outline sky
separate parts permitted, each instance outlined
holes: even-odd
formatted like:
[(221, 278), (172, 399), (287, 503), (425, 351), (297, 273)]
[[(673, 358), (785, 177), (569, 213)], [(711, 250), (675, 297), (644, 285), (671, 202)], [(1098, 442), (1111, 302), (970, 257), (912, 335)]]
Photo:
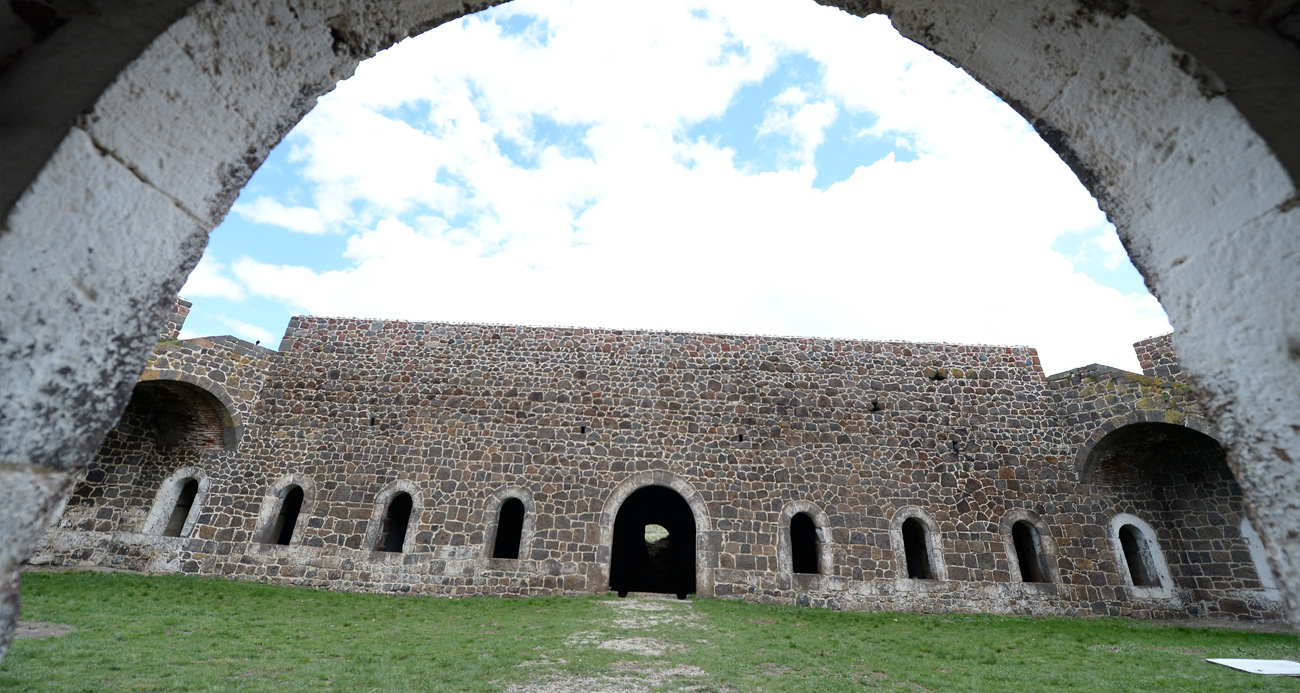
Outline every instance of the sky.
[(859, 18), (814, 3), (783, 0), (667, 0), (649, 5), (611, 0), (517, 0), (411, 38), (363, 63), (289, 133), (245, 187), (180, 294), (194, 303), (183, 337), (229, 333), (276, 349), (292, 314), (328, 316), (1034, 346), (1048, 374), (1095, 362), (1138, 371), (1131, 343), (1170, 330), (1165, 313), (1146, 289), (1097, 203), (1019, 115), (963, 72), (896, 33), (884, 17)]

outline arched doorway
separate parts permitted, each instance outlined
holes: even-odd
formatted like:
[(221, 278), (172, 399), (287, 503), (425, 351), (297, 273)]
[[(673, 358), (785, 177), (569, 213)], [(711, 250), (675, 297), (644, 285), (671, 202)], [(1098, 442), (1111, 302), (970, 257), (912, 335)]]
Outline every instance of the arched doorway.
[(681, 598), (696, 592), (696, 524), (692, 510), (686, 500), (673, 489), (662, 486), (645, 486), (631, 494), (620, 506), (615, 520), (611, 548), (610, 589), (624, 596), (630, 592), (645, 592), (674, 594)]

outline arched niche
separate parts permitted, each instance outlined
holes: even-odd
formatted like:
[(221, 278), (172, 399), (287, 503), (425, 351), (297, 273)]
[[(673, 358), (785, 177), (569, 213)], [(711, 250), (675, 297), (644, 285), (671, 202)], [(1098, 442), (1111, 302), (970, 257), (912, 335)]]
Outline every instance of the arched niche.
[[(1157, 585), (1130, 574), (1133, 566), (1122, 563), (1118, 569), (1120, 581), (1140, 597), (1163, 598), (1176, 594), (1187, 603), (1216, 602), (1221, 594), (1242, 590), (1251, 571), (1261, 576), (1255, 557), (1263, 554), (1264, 545), (1252, 546), (1251, 539), (1240, 527), (1247, 514), (1243, 489), (1231, 467), (1227, 449), (1198, 425), (1184, 425), (1132, 415), (1104, 424), (1078, 453), (1080, 478), (1090, 484), (1082, 489), (1134, 519), (1126, 533), (1120, 534), (1120, 526), (1111, 525), (1111, 546), (1125, 542), (1153, 560), (1152, 569), (1160, 566), (1172, 578)], [(1278, 594), (1266, 592), (1257, 597), (1274, 601)], [(1150, 541), (1157, 541), (1161, 549), (1157, 555)]]
[[(484, 510), (484, 521), (487, 525), (486, 540), (484, 548), (485, 556), (491, 559), (510, 560), (526, 559), (530, 557), (536, 523), (536, 507), (532, 494), (525, 489), (518, 487), (508, 487), (489, 495)], [(518, 509), (523, 513), (518, 519), (517, 533), (513, 525), (515, 518), (507, 516), (507, 506), (513, 508), (511, 501), (518, 504)], [(515, 552), (511, 557), (507, 545), (513, 540)], [(512, 524), (504, 528), (509, 537), (503, 535), (503, 522)]]
[[(205, 471), (196, 467), (185, 467), (175, 471), (160, 484), (154, 502), (143, 526), (141, 532), (145, 534), (182, 537), (189, 537), (196, 523), (211, 485), (211, 479)], [(185, 511), (178, 528), (174, 526), (183, 503)], [(193, 493), (188, 493), (192, 485)]]
[(242, 433), (232, 412), (233, 402), (219, 385), (210, 381), (204, 382), (191, 376), (187, 378), (143, 380), (135, 385), (128, 406), (146, 421), (156, 447), (162, 453), (199, 453), (235, 451)]
[(1109, 524), (1109, 536), (1114, 557), (1122, 582), (1128, 589), (1133, 598), (1144, 599), (1170, 598), (1173, 593), (1173, 580), (1156, 532), (1152, 526), (1141, 518), (1129, 513), (1121, 513), (1113, 516)]
[[(371, 517), (366, 530), (364, 545), (369, 550), (400, 554), (410, 553), (416, 550), (415, 534), (417, 526), (423, 512), (422, 492), (416, 484), (407, 480), (397, 480), (385, 485), (376, 495)], [(409, 498), (410, 507), (406, 509), (404, 518), (393, 518), (394, 502), (399, 501), (402, 494)], [(400, 530), (401, 535), (400, 542), (394, 537), (393, 532)], [(393, 526), (395, 520), (404, 520), (398, 528)]]
[(1029, 588), (1040, 590), (1050, 590), (1057, 581), (1056, 547), (1048, 526), (1035, 512), (1022, 509), (1012, 509), (1003, 516), (1000, 526), (1011, 582)]
[[(826, 576), (833, 574), (834, 543), (830, 528), (830, 519), (817, 505), (808, 501), (791, 501), (783, 506), (779, 515), (779, 524), (776, 532), (778, 564), (782, 573), (787, 575)], [(807, 518), (813, 536), (804, 536), (799, 543), (797, 520), (801, 517)], [(811, 553), (803, 560), (797, 560), (801, 550)], [(799, 563), (805, 563), (801, 570)]]
[(947, 579), (946, 564), (944, 557), (942, 538), (938, 525), (926, 511), (919, 507), (907, 506), (896, 511), (890, 523), (890, 538), (895, 560), (898, 581), (903, 589), (912, 588), (912, 582), (918, 580), (943, 581)]
[[(222, 463), (222, 458), (235, 451), (242, 433), (225, 389), (205, 378), (161, 378), (156, 375), (135, 384), (127, 407), (104, 439), (94, 459), (57, 506), (56, 513), (74, 524), (92, 515), (114, 526), (115, 531), (142, 531), (148, 534), (167, 535), (168, 518), (162, 518), (163, 525), (157, 527), (158, 493), (171, 494), (172, 504), (187, 494), (185, 488), (171, 488), (169, 476), (179, 468), (210, 471)], [(206, 493), (207, 483), (197, 473), (192, 475)], [(193, 523), (186, 522), (182, 528), (187, 534)], [(192, 489), (201, 505), (200, 489)]]
[(1132, 485), (1148, 482), (1163, 468), (1192, 465), (1222, 467), (1229, 475), (1227, 453), (1219, 441), (1210, 435), (1204, 422), (1190, 417), (1180, 423), (1167, 423), (1164, 412), (1139, 412), (1114, 420), (1108, 421), (1099, 427), (1079, 450), (1076, 457), (1076, 468), (1081, 482), (1096, 485)]
[[(253, 542), (269, 545), (297, 546), (301, 545), (308, 518), (312, 515), (316, 494), (314, 480), (303, 474), (295, 473), (284, 476), (268, 488), (263, 500), (253, 538)], [(286, 531), (286, 522), (291, 522), (293, 526)], [(286, 502), (297, 507), (286, 508)]]

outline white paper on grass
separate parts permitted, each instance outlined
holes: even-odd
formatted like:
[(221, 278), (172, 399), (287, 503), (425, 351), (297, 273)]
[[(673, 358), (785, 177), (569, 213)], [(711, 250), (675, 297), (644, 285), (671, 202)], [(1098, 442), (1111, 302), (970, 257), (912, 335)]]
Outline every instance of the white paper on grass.
[(1300, 676), (1300, 663), (1286, 660), (1238, 659), (1219, 658), (1221, 659), (1209, 659), (1205, 661), (1226, 666), (1242, 671), (1265, 675), (1290, 676)]

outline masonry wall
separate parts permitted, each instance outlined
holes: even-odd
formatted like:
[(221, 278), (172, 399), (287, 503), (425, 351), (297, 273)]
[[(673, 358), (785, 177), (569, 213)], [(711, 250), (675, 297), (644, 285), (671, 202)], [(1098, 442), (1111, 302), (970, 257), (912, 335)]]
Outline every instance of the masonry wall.
[[(1241, 491), (1215, 460), (1166, 468), (1159, 479), (1103, 484), (1080, 481), (1081, 456), (1109, 430), (1156, 419), (1198, 426), (1200, 412), (1191, 389), (1179, 383), (1096, 367), (1045, 379), (1033, 349), (1021, 348), (399, 322), (299, 317), (292, 320), (278, 354), (213, 340), (160, 345), (149, 374), (197, 374), (237, 394), (225, 396), (241, 430), (237, 448), (183, 459), (149, 451), (126, 416), (32, 562), (176, 570), (327, 588), (445, 595), (590, 593), (608, 590), (613, 525), (620, 501), (647, 483), (676, 489), (695, 513), (699, 595), (844, 608), (1277, 619), (1282, 607), (1263, 590), (1239, 530)], [(1124, 584), (1107, 528), (1116, 512), (1132, 512), (1156, 527), (1176, 583), (1165, 598), (1141, 598)], [(188, 465), (203, 468), (211, 486), (191, 533), (182, 539), (144, 536), (138, 528), (165, 472)], [(917, 514), (933, 526), (937, 579), (908, 579), (898, 525)], [(822, 575), (791, 573), (789, 517), (807, 511), (823, 530)], [(519, 559), (489, 558), (497, 510), (508, 495), (525, 500), (529, 518)], [(305, 490), (302, 520), (289, 547), (260, 542), (277, 500), (268, 494), (292, 482)], [(401, 489), (416, 500), (406, 552), (374, 551), (387, 497)], [(1039, 528), (1048, 582), (1023, 583), (1008, 534), (1019, 519)]]
[[(150, 514), (159, 499), (160, 484), (180, 469), (192, 468), (211, 481), (232, 473), (246, 463), (240, 452), (251, 446), (245, 421), (252, 417), (272, 351), (227, 336), (180, 341), (167, 336), (161, 338), (122, 417), (100, 447), (95, 460), (73, 486), (56, 521), (29, 561), (33, 565), (95, 565), (132, 570), (203, 572), (203, 563), (189, 551), (194, 547), (229, 553), (230, 547), (218, 548), (198, 540), (213, 537), (215, 527), (233, 522), (231, 502), (218, 485), (216, 493), (204, 494), (195, 510), (193, 527), (187, 537), (163, 537), (145, 531)], [(182, 299), (177, 301), (179, 321), (171, 329), (178, 333), (190, 304)]]
[(1135, 343), (1134, 348), (1144, 375), (1182, 382), (1186, 382), (1182, 369), (1172, 345), (1172, 333), (1149, 338)]
[[(1284, 618), (1276, 589), (1264, 589), (1258, 571), (1269, 569), (1252, 561), (1250, 544), (1240, 531), (1245, 514), (1241, 491), (1228, 466), (1225, 452), (1213, 438), (1193, 388), (1183, 380), (1168, 334), (1134, 344), (1141, 364), (1160, 363), (1156, 370), (1172, 376), (1171, 380), (1095, 365), (1052, 376), (1048, 381), (1073, 455), (1062, 471), (1079, 481), (1080, 494), (1096, 499), (1100, 518), (1126, 512), (1146, 520), (1156, 531), (1175, 586), (1169, 598), (1144, 599), (1122, 582), (1115, 590), (1115, 598), (1125, 601), (1119, 612), (1149, 617), (1162, 613), (1175, 603), (1192, 616), (1277, 620)], [(1162, 431), (1135, 439), (1146, 456), (1136, 460), (1122, 456), (1088, 467), (1102, 444), (1113, 436), (1146, 427)], [(1079, 552), (1078, 560), (1109, 552), (1110, 538), (1093, 526), (1091, 545)], [(1109, 569), (1118, 571), (1113, 557)]]
[(174, 340), (178, 338), (181, 330), (192, 306), (191, 302), (179, 298), (175, 300), (168, 313), (163, 327), (159, 336), (161, 340)]

